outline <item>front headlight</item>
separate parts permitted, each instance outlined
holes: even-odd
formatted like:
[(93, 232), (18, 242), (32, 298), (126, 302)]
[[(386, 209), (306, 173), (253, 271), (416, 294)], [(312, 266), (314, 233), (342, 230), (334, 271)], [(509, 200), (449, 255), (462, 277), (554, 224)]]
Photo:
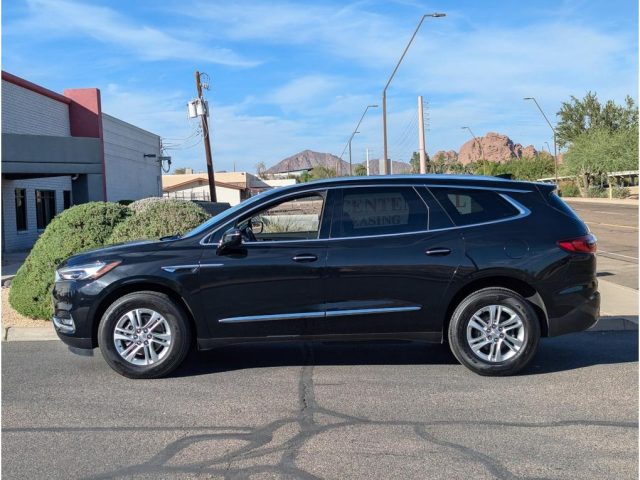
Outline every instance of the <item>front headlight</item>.
[(114, 268), (122, 262), (116, 261), (108, 263), (100, 261), (94, 263), (70, 267), (66, 267), (56, 270), (55, 279), (56, 281), (63, 280), (75, 280), (96, 279), (102, 276)]

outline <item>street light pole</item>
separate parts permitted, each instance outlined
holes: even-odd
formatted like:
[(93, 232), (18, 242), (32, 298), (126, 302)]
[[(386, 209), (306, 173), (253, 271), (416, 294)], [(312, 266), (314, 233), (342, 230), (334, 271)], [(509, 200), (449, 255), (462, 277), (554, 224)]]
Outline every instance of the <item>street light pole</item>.
[(426, 17), (437, 18), (447, 16), (443, 13), (432, 13), (423, 15), (397, 63), (382, 92), (382, 103), (383, 125), (383, 164), (384, 170), (381, 174), (388, 174), (390, 168), (388, 156), (387, 135), (386, 103), (386, 92), (398, 69), (408, 50), (419, 30)]
[[(359, 133), (358, 129), (366, 114), (369, 108), (376, 108), (379, 106), (376, 104), (371, 104), (366, 107), (356, 126), (342, 152), (339, 158), (341, 160), (347, 148), (349, 148), (350, 168), (350, 175), (352, 174), (351, 169), (351, 142), (356, 133)], [(339, 174), (339, 172), (336, 173)]]
[(471, 135), (476, 143), (478, 144), (482, 160), (484, 160), (483, 165), (483, 174), (487, 175), (486, 174), (486, 159), (484, 158), (484, 154), (483, 150), (482, 145), (472, 131), (469, 126), (464, 126), (460, 128), (468, 130)]
[(555, 179), (556, 187), (558, 184), (558, 165), (557, 148), (556, 131), (543, 111), (537, 101), (534, 97), (525, 97), (524, 100), (533, 100), (537, 107), (540, 112), (551, 129), (553, 133), (554, 153), (555, 175)]

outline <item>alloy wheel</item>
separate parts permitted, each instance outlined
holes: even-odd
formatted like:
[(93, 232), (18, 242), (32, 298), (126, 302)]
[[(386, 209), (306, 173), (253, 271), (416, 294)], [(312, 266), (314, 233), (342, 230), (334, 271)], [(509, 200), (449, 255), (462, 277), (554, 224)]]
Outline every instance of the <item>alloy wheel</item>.
[(468, 344), (474, 354), (479, 358), (487, 362), (494, 363), (503, 362), (512, 358), (520, 352), (524, 344), (525, 326), (519, 314), (509, 307), (502, 305), (490, 305), (482, 308), (474, 313), (467, 325), (466, 336)]
[(114, 328), (113, 339), (116, 349), (122, 358), (133, 365), (146, 366), (158, 363), (166, 356), (170, 349), (172, 338), (171, 330), (168, 322), (162, 315), (153, 310), (145, 308), (139, 308), (126, 313), (119, 319)]

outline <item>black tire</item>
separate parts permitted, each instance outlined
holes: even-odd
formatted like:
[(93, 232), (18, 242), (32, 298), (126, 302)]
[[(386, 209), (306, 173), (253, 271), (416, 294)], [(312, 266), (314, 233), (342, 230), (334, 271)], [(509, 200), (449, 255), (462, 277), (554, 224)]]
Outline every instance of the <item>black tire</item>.
[[(520, 294), (505, 288), (493, 287), (479, 290), (466, 297), (457, 307), (454, 312), (449, 325), (448, 336), (451, 351), (459, 362), (476, 373), (487, 376), (506, 376), (515, 374), (527, 366), (536, 352), (540, 337), (540, 326), (538, 317), (532, 307)], [(500, 305), (512, 310), (520, 317), (524, 328), (524, 337), (519, 351), (512, 357), (504, 361), (489, 361), (480, 357), (474, 353), (467, 339), (467, 328), (475, 313), (490, 305)]]
[[(183, 361), (189, 352), (192, 336), (190, 323), (184, 310), (166, 295), (158, 292), (148, 291), (141, 291), (125, 295), (117, 300), (107, 308), (100, 322), (98, 332), (98, 341), (101, 352), (109, 366), (125, 377), (137, 379), (147, 379), (165, 376), (177, 368)], [(135, 365), (124, 359), (117, 350), (114, 341), (114, 329), (119, 319), (128, 312), (136, 309), (150, 309), (162, 315), (168, 324), (171, 331), (171, 342), (165, 355), (153, 365)]]

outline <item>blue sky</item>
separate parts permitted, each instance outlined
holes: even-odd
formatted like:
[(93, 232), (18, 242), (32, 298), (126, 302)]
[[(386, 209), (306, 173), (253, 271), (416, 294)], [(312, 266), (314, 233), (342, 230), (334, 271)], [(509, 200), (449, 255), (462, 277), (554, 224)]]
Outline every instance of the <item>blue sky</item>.
[[(348, 2), (256, 1), (238, 2), (194, 0), (156, 1), (15, 0), (3, 3), (2, 68), (55, 91), (76, 87), (99, 87), (103, 95), (103, 111), (162, 135), (176, 166), (204, 170), (203, 147), (192, 134), (197, 125), (186, 118), (186, 102), (195, 96), (193, 73), (197, 69), (209, 74), (211, 89), (206, 94), (210, 104), (215, 170), (253, 170), (258, 161), (270, 165), (305, 148), (339, 155), (367, 104), (379, 104), (382, 89), (422, 13), (446, 11), (446, 18), (427, 19), (388, 91), (389, 153), (392, 159), (406, 161), (417, 147), (416, 97), (422, 94), (428, 104), (427, 152), (456, 149), (470, 137), (460, 126), (470, 126), (477, 136), (493, 130), (508, 135), (516, 142), (542, 149), (545, 141), (552, 145), (551, 133), (532, 103), (521, 100), (525, 96), (535, 96), (553, 121), (562, 101), (593, 90), (603, 99), (621, 101), (627, 93), (638, 99), (638, 3), (634, 0), (582, 1), (366, 1)], [(374, 159), (382, 154), (381, 109), (370, 109), (353, 143), (353, 161), (363, 161), (368, 146)]]

